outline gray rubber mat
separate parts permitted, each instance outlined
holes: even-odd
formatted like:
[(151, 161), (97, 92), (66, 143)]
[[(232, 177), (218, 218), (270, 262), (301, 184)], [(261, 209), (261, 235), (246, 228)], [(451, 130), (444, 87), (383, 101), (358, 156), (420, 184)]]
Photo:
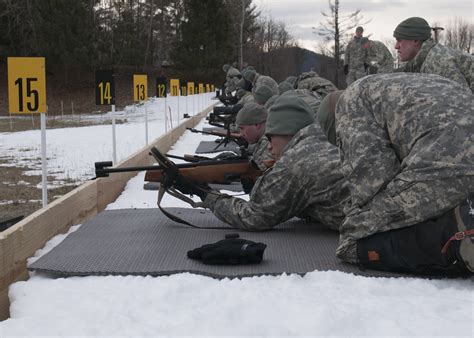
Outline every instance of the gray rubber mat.
[[(241, 183), (239, 182), (233, 182), (230, 184), (209, 184), (209, 187), (215, 190), (220, 190), (218, 191), (225, 190), (235, 192), (243, 192), (243, 188)], [(144, 190), (154, 190), (158, 191), (160, 187), (160, 183), (156, 182), (148, 182), (143, 185)]]
[(239, 153), (240, 153), (240, 150), (237, 144), (233, 142), (229, 142), (225, 147), (224, 144), (220, 145), (216, 150), (218, 143), (214, 141), (201, 141), (197, 148), (195, 152), (196, 154), (205, 153), (212, 153), (224, 151), (233, 151)]
[[(361, 270), (356, 266), (343, 263), (336, 258), (334, 253), (338, 242), (338, 234), (315, 224), (306, 223), (299, 220), (291, 220), (280, 225), (271, 231), (259, 233), (217, 229), (196, 229), (169, 220), (157, 209), (125, 209), (121, 210), (104, 211), (72, 233), (62, 242), (51, 251), (29, 266), (29, 270), (60, 276), (109, 275), (166, 275), (184, 272), (190, 272), (218, 278), (229, 278), (260, 275), (301, 274), (316, 270), (324, 271), (337, 270), (364, 276), (386, 276), (393, 277), (406, 275), (365, 270)], [(239, 232), (241, 238), (267, 244), (263, 262), (255, 265), (223, 266), (206, 265), (187, 258), (186, 254), (188, 250), (223, 239), (225, 234)], [(177, 208), (166, 209), (195, 225), (204, 226), (226, 226), (206, 210)]]

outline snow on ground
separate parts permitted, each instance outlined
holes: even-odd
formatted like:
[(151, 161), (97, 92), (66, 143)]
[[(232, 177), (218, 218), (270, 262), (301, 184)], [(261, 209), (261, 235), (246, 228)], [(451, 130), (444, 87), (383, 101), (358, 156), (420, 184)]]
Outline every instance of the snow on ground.
[[(15, 283), (9, 288), (11, 318), (0, 323), (0, 337), (17, 336), (138, 336), (142, 335), (159, 336), (185, 335), (190, 336), (297, 336), (420, 336), (431, 337), (474, 336), (474, 286), (472, 280), (428, 280), (412, 278), (367, 278), (340, 272), (324, 272), (314, 271), (303, 276), (289, 275), (217, 280), (207, 277), (185, 273), (163, 277), (140, 277), (132, 276), (78, 277), (53, 279), (33, 273), (28, 281)], [(110, 158), (110, 146), (103, 134), (110, 135), (110, 126), (104, 126), (102, 130), (95, 127), (68, 129), (48, 134), (54, 160), (64, 164), (65, 171), (72, 177), (88, 178), (92, 175), (91, 162)], [(108, 209), (133, 208), (151, 208), (156, 206), (157, 191), (143, 190), (143, 172), (130, 180), (122, 194)], [(122, 135), (126, 135), (126, 148), (133, 152), (143, 146), (143, 121), (128, 121), (123, 127)], [(1, 134), (0, 148), (7, 147), (16, 157), (25, 156), (20, 151), (24, 144), (36, 142), (34, 132), (19, 138), (14, 134)], [(193, 152), (200, 141), (215, 138), (186, 132), (169, 153), (180, 155)], [(58, 235), (50, 241), (28, 261), (33, 261), (57, 245), (67, 235)], [(188, 207), (184, 203), (165, 195), (163, 206)], [(81, 129), (81, 139), (90, 143), (75, 147), (77, 129)], [(155, 123), (156, 136), (164, 131), (164, 124)], [(73, 147), (73, 151), (59, 150), (62, 143), (64, 148)], [(121, 149), (120, 158), (128, 156)], [(88, 166), (74, 162), (89, 162)]]

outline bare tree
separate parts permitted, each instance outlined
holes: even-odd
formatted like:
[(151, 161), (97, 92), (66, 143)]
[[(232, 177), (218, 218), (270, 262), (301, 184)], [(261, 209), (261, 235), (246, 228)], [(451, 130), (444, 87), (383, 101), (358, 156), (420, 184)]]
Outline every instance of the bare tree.
[(446, 26), (445, 32), (443, 32), (441, 41), (447, 46), (456, 49), (469, 53), (471, 53), (474, 36), (474, 24), (471, 23), (460, 17), (457, 17), (452, 20), (450, 20)]
[(320, 27), (313, 27), (313, 32), (319, 36), (328, 44), (333, 41), (335, 43), (331, 49), (324, 49), (325, 53), (330, 52), (334, 59), (335, 75), (334, 81), (337, 86), (339, 85), (339, 72), (341, 57), (344, 53), (344, 49), (342, 46), (347, 44), (348, 40), (351, 38), (351, 34), (355, 27), (359, 25), (368, 23), (371, 20), (360, 23), (363, 19), (359, 9), (352, 13), (344, 15), (340, 15), (340, 0), (328, 0), (329, 8), (329, 13), (321, 12), (326, 19), (326, 23), (320, 23)]

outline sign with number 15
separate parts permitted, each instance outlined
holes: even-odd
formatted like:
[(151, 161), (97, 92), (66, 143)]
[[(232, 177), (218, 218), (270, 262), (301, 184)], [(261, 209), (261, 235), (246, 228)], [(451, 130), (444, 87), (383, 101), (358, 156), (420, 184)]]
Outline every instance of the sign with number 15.
[(8, 57), (8, 86), (9, 112), (13, 114), (32, 113), (46, 113), (46, 88), (45, 65), (45, 57)]

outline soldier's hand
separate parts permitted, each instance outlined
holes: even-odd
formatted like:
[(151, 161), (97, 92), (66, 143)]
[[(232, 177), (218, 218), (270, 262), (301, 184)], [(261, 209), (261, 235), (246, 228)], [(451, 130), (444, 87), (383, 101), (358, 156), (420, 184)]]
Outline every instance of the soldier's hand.
[(349, 71), (349, 65), (344, 65), (344, 74), (347, 75)]
[(172, 185), (174, 188), (184, 194), (190, 195), (194, 195), (199, 196), (203, 202), (207, 196), (208, 192), (210, 188), (206, 184), (202, 184), (186, 178), (181, 175), (177, 175)]

